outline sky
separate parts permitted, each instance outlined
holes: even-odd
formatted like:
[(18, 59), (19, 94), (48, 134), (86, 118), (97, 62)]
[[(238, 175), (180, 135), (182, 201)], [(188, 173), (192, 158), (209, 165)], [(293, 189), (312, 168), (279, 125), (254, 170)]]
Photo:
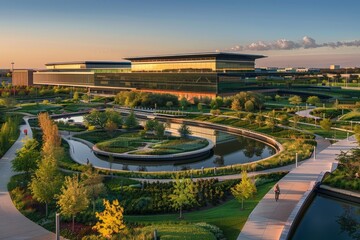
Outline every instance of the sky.
[(223, 51), (228, 52), (261, 54), (269, 57), (255, 61), (257, 67), (275, 66), (280, 67), (327, 67), (331, 64), (338, 64), (344, 67), (360, 67), (360, 41), (359, 18), (360, 0), (303, 0), (299, 1), (293, 0), (182, 0), (65, 0), (52, 1), (34, 0), (0, 0), (0, 69), (10, 68), (13, 61), (15, 68), (44, 68), (45, 63), (52, 62), (87, 60), (108, 60), (121, 61), (124, 57), (164, 54)]

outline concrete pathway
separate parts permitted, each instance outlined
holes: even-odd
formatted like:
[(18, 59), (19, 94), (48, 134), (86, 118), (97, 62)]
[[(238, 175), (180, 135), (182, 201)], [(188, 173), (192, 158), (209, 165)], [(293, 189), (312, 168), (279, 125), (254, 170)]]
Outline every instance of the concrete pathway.
[(55, 239), (55, 234), (46, 230), (42, 227), (33, 222), (21, 214), (16, 208), (13, 204), (7, 189), (7, 184), (9, 181), (11, 176), (15, 174), (11, 168), (11, 161), (15, 156), (16, 150), (20, 149), (23, 144), (22, 140), (26, 138), (23, 132), (25, 128), (28, 130), (28, 137), (32, 138), (32, 133), (31, 128), (27, 125), (22, 125), (21, 128), (21, 132), (19, 138), (0, 160), (0, 239), (13, 240), (31, 239), (42, 240)]
[(302, 110), (295, 113), (296, 114), (302, 117), (306, 117), (316, 119), (323, 119), (320, 117), (318, 117), (310, 114), (311, 111), (313, 111), (313, 108), (310, 109)]
[(353, 135), (349, 140), (345, 139), (338, 142), (328, 147), (316, 155), (316, 160), (312, 159), (305, 162), (297, 168), (294, 169), (282, 179), (278, 183), (281, 190), (280, 200), (277, 203), (274, 199), (274, 191), (270, 190), (259, 203), (252, 212), (237, 239), (240, 240), (272, 240), (279, 239), (283, 229), (291, 213), (303, 195), (309, 188), (312, 182), (316, 181), (321, 172), (330, 171), (337, 155), (342, 151), (347, 151), (358, 146)]

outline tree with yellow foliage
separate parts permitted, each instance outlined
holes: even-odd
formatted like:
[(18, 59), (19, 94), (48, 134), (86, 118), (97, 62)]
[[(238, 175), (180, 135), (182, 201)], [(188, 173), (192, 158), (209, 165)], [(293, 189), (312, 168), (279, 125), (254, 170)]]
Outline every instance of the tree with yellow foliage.
[(98, 231), (103, 237), (110, 238), (114, 234), (120, 233), (120, 232), (125, 230), (126, 226), (124, 223), (123, 216), (124, 209), (121, 207), (117, 199), (113, 200), (111, 205), (109, 201), (104, 199), (103, 202), (105, 209), (103, 212), (96, 212), (96, 216), (99, 220), (93, 228), (94, 229)]
[(51, 119), (48, 113), (41, 113), (38, 115), (39, 125), (43, 133), (43, 139), (42, 152), (43, 156), (51, 157), (49, 156), (51, 156), (55, 158), (56, 159), (60, 159), (63, 154), (63, 150), (61, 147), (61, 138), (58, 129), (57, 125)]
[(247, 177), (247, 173), (246, 171), (242, 171), (241, 176), (241, 182), (236, 185), (232, 188), (231, 187), (231, 192), (236, 199), (240, 202), (241, 202), (242, 208), (243, 209), (244, 209), (243, 205), (244, 199), (247, 199), (253, 196), (257, 191), (255, 184)]

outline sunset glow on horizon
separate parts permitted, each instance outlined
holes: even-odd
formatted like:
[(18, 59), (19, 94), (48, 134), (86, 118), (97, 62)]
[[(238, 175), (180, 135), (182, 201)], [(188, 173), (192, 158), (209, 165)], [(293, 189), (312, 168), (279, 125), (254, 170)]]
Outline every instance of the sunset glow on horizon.
[(343, 67), (360, 67), (360, 54), (357, 10), (360, 6), (360, 2), (354, 0), (342, 1), (313, 1), (307, 0), (297, 3), (283, 0), (246, 2), (233, 0), (223, 1), (188, 1), (175, 2), (157, 0), (151, 1), (134, 0), (130, 2), (89, 0), (52, 2), (39, 0), (31, 1), (13, 0), (2, 4), (3, 11), (0, 17), (0, 28), (3, 34), (0, 39), (0, 69), (9, 69), (13, 61), (16, 68), (44, 68), (46, 62), (54, 62), (84, 60), (106, 60), (121, 61), (124, 57), (156, 54), (170, 54), (196, 52), (231, 51), (267, 55), (267, 58), (258, 60), (256, 64), (260, 67), (272, 66), (283, 67), (327, 67), (331, 64), (337, 64)]

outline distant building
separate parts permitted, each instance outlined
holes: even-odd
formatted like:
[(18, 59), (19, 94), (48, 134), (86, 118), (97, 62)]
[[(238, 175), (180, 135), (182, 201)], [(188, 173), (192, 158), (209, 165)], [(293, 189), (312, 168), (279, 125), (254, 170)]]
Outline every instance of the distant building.
[(12, 73), (12, 85), (17, 86), (28, 86), (33, 85), (33, 76), (34, 70), (28, 69), (14, 69)]
[(0, 83), (1, 85), (3, 81), (4, 82), (7, 84), (7, 83), (11, 83), (11, 79), (12, 79), (10, 75), (9, 77), (10, 71), (10, 69), (0, 69)]
[(340, 69), (340, 65), (330, 65), (330, 70), (333, 70)]

